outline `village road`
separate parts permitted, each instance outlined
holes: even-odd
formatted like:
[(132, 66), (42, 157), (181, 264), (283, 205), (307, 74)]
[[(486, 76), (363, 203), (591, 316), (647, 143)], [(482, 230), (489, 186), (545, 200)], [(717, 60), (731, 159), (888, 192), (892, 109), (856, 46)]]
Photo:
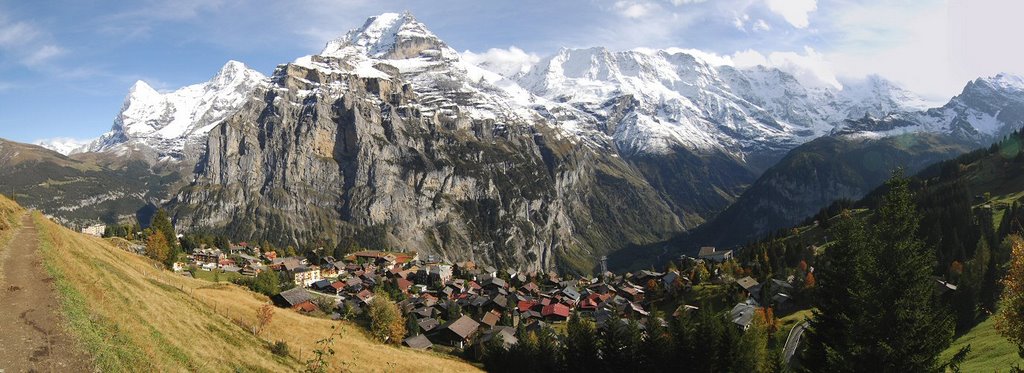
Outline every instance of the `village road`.
[(91, 372), (89, 356), (81, 351), (61, 325), (59, 302), (52, 278), (47, 273), (43, 266), (37, 231), (30, 213), (26, 213), (23, 219), (23, 225), (0, 255), (0, 270), (4, 271), (0, 285), (0, 372), (6, 373), (35, 371), (40, 372)]

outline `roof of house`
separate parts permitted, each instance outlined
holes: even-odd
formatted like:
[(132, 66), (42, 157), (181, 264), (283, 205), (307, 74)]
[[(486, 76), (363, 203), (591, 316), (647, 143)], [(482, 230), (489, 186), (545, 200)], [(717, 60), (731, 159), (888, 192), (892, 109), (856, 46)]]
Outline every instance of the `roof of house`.
[(294, 306), (311, 299), (310, 294), (306, 290), (297, 287), (279, 293), (276, 297), (284, 301), (289, 306)]
[(758, 285), (759, 285), (758, 281), (749, 276), (747, 276), (737, 280), (737, 284), (743, 288), (744, 289), (749, 291), (752, 288)]
[(317, 306), (312, 303), (312, 302), (308, 300), (293, 306), (293, 309), (304, 312), (312, 312), (317, 310)]
[(453, 321), (447, 323), (439, 329), (447, 329), (464, 339), (468, 339), (475, 332), (476, 332), (480, 325), (478, 322), (467, 316), (464, 315)]
[(421, 334), (404, 339), (402, 343), (410, 348), (423, 350), (432, 348), (433, 345), (430, 341), (425, 335)]
[(494, 312), (488, 312), (481, 318), (480, 322), (487, 325), (492, 327), (496, 325), (500, 319), (500, 315)]
[(437, 320), (433, 318), (428, 317), (418, 320), (417, 323), (421, 329), (425, 332), (431, 331), (439, 326), (441, 324)]
[(734, 307), (730, 312), (730, 318), (732, 322), (743, 327), (747, 327), (753, 319), (756, 307), (752, 305), (744, 303), (737, 303)]
[(486, 343), (492, 340), (496, 335), (501, 335), (503, 344), (507, 348), (518, 343), (518, 340), (515, 336), (516, 329), (508, 326), (497, 326), (483, 333), (480, 338), (480, 343)]
[(544, 306), (541, 312), (542, 316), (546, 317), (551, 315), (565, 317), (569, 317), (570, 313), (570, 308), (566, 305), (559, 303), (555, 303)]

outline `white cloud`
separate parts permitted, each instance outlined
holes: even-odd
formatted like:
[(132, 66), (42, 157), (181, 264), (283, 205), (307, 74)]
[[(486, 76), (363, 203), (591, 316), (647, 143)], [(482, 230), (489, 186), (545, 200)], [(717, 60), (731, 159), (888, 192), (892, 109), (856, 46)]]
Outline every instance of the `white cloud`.
[(526, 71), (540, 60), (538, 54), (528, 53), (517, 47), (512, 46), (507, 49), (493, 48), (481, 53), (475, 53), (467, 50), (462, 53), (462, 58), (466, 61), (491, 71), (507, 77)]
[(754, 31), (771, 31), (771, 27), (765, 20), (761, 19), (760, 19), (754, 23), (752, 27)]
[(750, 16), (747, 14), (743, 14), (738, 16), (734, 17), (733, 22), (733, 26), (742, 31), (745, 31), (745, 25), (748, 20), (749, 22)]
[(826, 60), (825, 56), (812, 48), (804, 46), (804, 54), (793, 52), (771, 52), (766, 56), (756, 51), (750, 50), (735, 53), (731, 58), (734, 64), (739, 67), (761, 66), (774, 67), (789, 73), (802, 83), (810, 86), (838, 88), (842, 87), (836, 76), (831, 63)]
[(63, 49), (55, 45), (43, 45), (43, 46), (31, 53), (23, 59), (23, 63), (30, 66), (39, 64), (47, 61), (64, 53)]
[[(667, 48), (663, 50), (670, 54), (683, 53), (688, 54), (715, 66), (729, 65), (733, 65), (732, 57), (728, 56), (725, 56), (710, 52), (700, 50), (683, 48)], [(653, 53), (657, 51), (644, 48), (637, 48), (638, 51), (646, 53)]]
[(0, 53), (0, 60), (7, 57), (24, 65), (34, 67), (64, 53), (63, 49), (50, 41), (50, 37), (33, 24), (25, 22), (9, 22), (7, 18), (0, 15)]
[(615, 3), (614, 7), (619, 14), (627, 18), (634, 19), (644, 18), (653, 13), (659, 7), (655, 4), (642, 1), (634, 1), (620, 0)]
[(4, 24), (5, 19), (0, 19), (0, 47), (9, 48), (25, 44), (36, 38), (39, 34), (38, 30), (31, 25), (24, 22), (19, 22), (11, 24)]
[(670, 0), (673, 5), (679, 6), (683, 5), (688, 4), (702, 3), (708, 1), (706, 0)]
[(877, 74), (898, 82), (915, 92), (933, 100), (945, 100), (958, 93), (969, 80), (1002, 72), (1024, 74), (1024, 49), (1014, 47), (1011, 41), (1014, 35), (1024, 35), (1024, 23), (1019, 22), (1019, 15), (1024, 13), (1024, 2), (992, 0), (973, 0), (969, 2), (889, 2), (870, 4), (852, 4), (836, 10), (835, 27), (843, 32), (843, 37), (835, 42), (825, 54), (841, 77), (854, 77)]
[(805, 28), (809, 26), (809, 14), (817, 9), (817, 0), (765, 0), (768, 7), (771, 11), (783, 17), (788, 22), (797, 28)]

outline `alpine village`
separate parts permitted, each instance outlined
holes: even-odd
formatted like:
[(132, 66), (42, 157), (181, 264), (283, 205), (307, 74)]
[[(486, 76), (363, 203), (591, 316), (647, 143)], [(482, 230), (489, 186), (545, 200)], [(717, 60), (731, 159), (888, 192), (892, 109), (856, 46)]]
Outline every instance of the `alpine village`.
[[(0, 372), (172, 371), (237, 372), (1022, 372), (1024, 362), (1024, 78), (1005, 73), (971, 80), (954, 97), (933, 105), (877, 74), (836, 87), (815, 85), (772, 57), (754, 66), (691, 49), (561, 48), (547, 56), (456, 51), (410, 12), (374, 15), (349, 32), (328, 42), (323, 52), (278, 65), (269, 76), (231, 60), (210, 81), (170, 91), (139, 81), (132, 86), (110, 131), (83, 144), (0, 142), (0, 363)], [(649, 2), (657, 8), (625, 8), (648, 1), (618, 2), (597, 7), (625, 12), (710, 7), (714, 2)], [(803, 30), (765, 0), (742, 8), (779, 26)], [(735, 17), (739, 30), (771, 32), (750, 18)], [(0, 51), (14, 50), (3, 36), (10, 21), (0, 14)], [(512, 57), (529, 59), (528, 65), (508, 67)]]

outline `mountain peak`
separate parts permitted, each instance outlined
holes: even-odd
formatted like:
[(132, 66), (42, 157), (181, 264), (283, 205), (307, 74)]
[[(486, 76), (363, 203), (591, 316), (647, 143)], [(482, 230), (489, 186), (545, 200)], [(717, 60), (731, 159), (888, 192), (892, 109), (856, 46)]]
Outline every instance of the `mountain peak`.
[(228, 60), (218, 72), (211, 81), (214, 85), (236, 85), (244, 82), (251, 81), (261, 80), (266, 77), (263, 74), (248, 67), (243, 63), (235, 60)]
[(980, 78), (977, 80), (987, 82), (995, 86), (1005, 90), (1018, 91), (1024, 91), (1024, 79), (1020, 76), (1003, 72), (1005, 73), (999, 73), (994, 76), (984, 78)]
[(449, 48), (433, 33), (422, 23), (417, 20), (410, 12), (403, 13), (385, 13), (371, 17), (359, 28), (349, 32), (344, 36), (328, 43), (320, 55), (335, 57), (342, 57), (358, 53), (373, 58), (400, 59), (410, 58), (419, 56), (424, 50), (433, 49), (440, 50)]
[(159, 92), (158, 92), (145, 82), (141, 80), (137, 80), (132, 86), (129, 90), (128, 98), (130, 99), (134, 98), (139, 99), (157, 97), (161, 96)]

